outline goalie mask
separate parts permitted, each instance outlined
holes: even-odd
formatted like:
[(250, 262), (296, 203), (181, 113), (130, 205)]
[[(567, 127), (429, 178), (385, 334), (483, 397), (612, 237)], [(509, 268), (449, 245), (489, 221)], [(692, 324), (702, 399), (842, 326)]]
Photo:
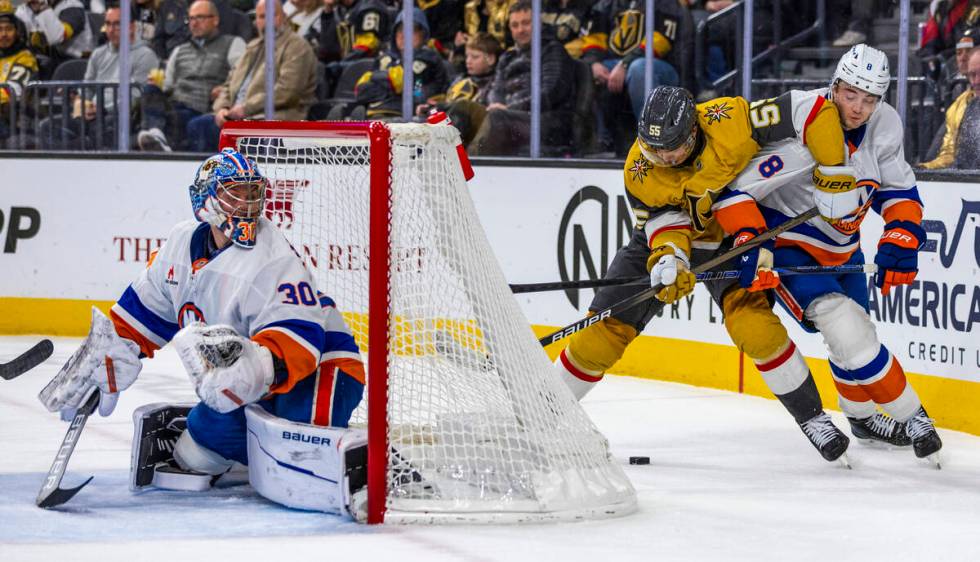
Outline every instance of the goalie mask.
[(658, 86), (651, 91), (645, 103), (638, 125), (638, 144), (641, 152), (648, 161), (659, 167), (673, 167), (683, 164), (694, 151), (698, 137), (697, 112), (692, 95), (683, 88), (667, 86)]
[(189, 188), (193, 211), (197, 220), (216, 226), (236, 245), (248, 249), (254, 247), (257, 233), (258, 219), (264, 208), (265, 196), (268, 183), (253, 162), (234, 149), (225, 148), (222, 152), (210, 157), (199, 167), (194, 181)]

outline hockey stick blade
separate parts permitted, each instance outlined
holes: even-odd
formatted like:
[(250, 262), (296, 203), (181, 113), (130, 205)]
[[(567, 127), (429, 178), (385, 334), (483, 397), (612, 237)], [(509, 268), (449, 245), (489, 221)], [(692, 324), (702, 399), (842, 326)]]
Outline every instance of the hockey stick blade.
[[(646, 289), (590, 316), (581, 319), (539, 339), (539, 343), (543, 346), (547, 346), (570, 336), (576, 332), (604, 319), (629, 309), (654, 297), (663, 288), (662, 284)], [(696, 274), (701, 274), (714, 268), (752, 249), (805, 222), (819, 214), (819, 210), (815, 207), (761, 234), (741, 245), (725, 252), (696, 266), (691, 270)]]
[(51, 356), (54, 348), (51, 340), (45, 339), (39, 342), (19, 356), (9, 362), (0, 364), (0, 378), (7, 380), (11, 380), (23, 374), (41, 364)]
[(90, 477), (80, 485), (74, 488), (64, 489), (60, 487), (61, 482), (66, 470), (69, 459), (79, 439), (88, 417), (93, 413), (99, 402), (100, 393), (96, 389), (87, 400), (79, 409), (71, 423), (43, 485), (36, 499), (36, 506), (43, 508), (49, 508), (64, 504), (74, 496), (94, 478)]
[[(609, 286), (642, 285), (649, 283), (649, 276), (623, 277), (562, 282), (551, 282), (524, 284), (511, 284), (510, 288), (514, 294), (519, 294), (574, 289), (600, 288)], [(835, 266), (792, 266), (772, 269), (781, 276), (812, 275), (838, 275), (859, 273), (866, 274), (872, 274), (877, 272), (877, 266), (873, 264), (846, 264)], [(720, 270), (704, 272), (696, 275), (697, 281), (704, 281), (722, 279), (735, 278), (739, 276), (741, 270)]]

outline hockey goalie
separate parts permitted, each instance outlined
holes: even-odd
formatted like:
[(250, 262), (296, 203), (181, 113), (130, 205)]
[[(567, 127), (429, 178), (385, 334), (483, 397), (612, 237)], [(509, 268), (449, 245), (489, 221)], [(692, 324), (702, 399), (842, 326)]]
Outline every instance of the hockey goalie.
[(246, 474), (254, 489), (266, 498), (290, 507), (336, 513), (351, 511), (352, 494), (364, 485), (366, 432), (346, 428), (350, 415), (361, 399), (366, 376), (358, 347), (332, 299), (316, 290), (310, 273), (277, 228), (262, 215), (267, 182), (253, 162), (234, 150), (228, 149), (207, 159), (199, 168), (189, 189), (195, 219), (177, 224), (147, 266), (112, 307), (109, 318), (94, 307), (89, 335), (39, 396), (46, 409), (68, 415), (100, 391), (99, 412), (105, 417), (113, 411), (120, 392), (131, 386), (141, 372), (141, 360), (172, 342), (201, 400), (196, 404), (148, 404), (135, 410), (130, 486), (134, 491), (147, 487), (204, 491), (220, 479), (240, 479)]

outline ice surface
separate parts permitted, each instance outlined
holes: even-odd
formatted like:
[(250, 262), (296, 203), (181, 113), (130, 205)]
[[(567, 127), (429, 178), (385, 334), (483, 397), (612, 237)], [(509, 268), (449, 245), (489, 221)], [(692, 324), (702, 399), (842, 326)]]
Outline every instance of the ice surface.
[[(179, 562), (194, 560), (367, 560), (564, 561), (679, 560), (980, 560), (980, 438), (942, 429), (944, 470), (937, 471), (907, 450), (888, 450), (851, 444), (852, 471), (823, 461), (777, 402), (708, 389), (611, 376), (583, 401), (638, 491), (640, 511), (630, 517), (596, 522), (488, 527), (367, 527), (333, 516), (283, 509), (257, 496), (246, 486), (201, 494), (151, 491), (131, 495), (126, 486), (134, 407), (148, 402), (194, 400), (193, 391), (175, 355), (166, 349), (147, 362), (139, 381), (121, 397), (117, 411), (109, 418), (91, 418), (72, 458), (64, 484), (72, 486), (91, 474), (96, 479), (60, 510), (45, 511), (34, 507), (34, 499), (67, 427), (38, 403), (36, 394), (79, 343), (77, 338), (56, 338), (54, 357), (33, 371), (13, 381), (0, 381), (0, 561), (41, 560), (163, 560)], [(36, 337), (0, 337), (0, 361), (8, 361), (37, 341)], [(629, 466), (626, 459), (633, 454), (651, 456), (650, 466)], [(844, 429), (846, 421), (834, 412), (834, 420)]]

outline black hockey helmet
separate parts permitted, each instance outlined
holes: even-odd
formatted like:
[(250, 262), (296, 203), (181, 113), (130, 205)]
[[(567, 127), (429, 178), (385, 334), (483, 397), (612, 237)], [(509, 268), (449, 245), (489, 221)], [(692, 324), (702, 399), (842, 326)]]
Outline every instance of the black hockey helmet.
[[(684, 88), (669, 86), (658, 86), (651, 91), (647, 98), (638, 123), (638, 138), (641, 151), (645, 157), (657, 166), (675, 166), (685, 161), (693, 150), (697, 139), (697, 112), (692, 95)], [(685, 151), (677, 151), (683, 147)]]

